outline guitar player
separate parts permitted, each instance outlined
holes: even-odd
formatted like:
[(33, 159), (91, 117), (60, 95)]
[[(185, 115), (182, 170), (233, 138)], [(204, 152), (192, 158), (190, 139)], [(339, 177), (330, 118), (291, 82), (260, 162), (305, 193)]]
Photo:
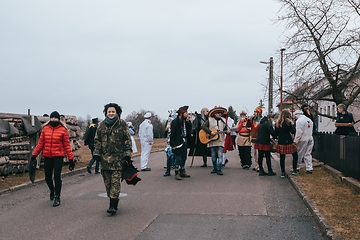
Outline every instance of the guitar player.
[(213, 165), (213, 169), (210, 173), (215, 173), (218, 175), (223, 175), (222, 168), (222, 157), (225, 140), (225, 136), (224, 132), (231, 133), (227, 126), (225, 118), (222, 116), (227, 113), (227, 109), (219, 106), (215, 106), (214, 108), (209, 111), (208, 118), (201, 127), (204, 131), (212, 136), (219, 135), (213, 140), (208, 142), (206, 147), (210, 148), (211, 153), (211, 157)]

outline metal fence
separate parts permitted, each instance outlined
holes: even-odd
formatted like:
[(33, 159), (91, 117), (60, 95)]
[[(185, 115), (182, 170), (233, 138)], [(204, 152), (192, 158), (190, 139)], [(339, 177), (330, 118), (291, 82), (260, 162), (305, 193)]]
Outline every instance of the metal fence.
[(346, 176), (356, 178), (354, 179), (360, 180), (360, 136), (344, 136), (325, 133), (319, 133), (314, 136), (314, 147), (312, 156), (327, 165), (331, 166), (341, 172)]

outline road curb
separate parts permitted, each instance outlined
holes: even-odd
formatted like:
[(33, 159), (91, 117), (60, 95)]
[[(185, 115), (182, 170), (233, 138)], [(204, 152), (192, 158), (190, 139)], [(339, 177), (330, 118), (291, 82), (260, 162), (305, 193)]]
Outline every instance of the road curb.
[(341, 240), (344, 238), (339, 237), (335, 232), (332, 226), (325, 217), (323, 217), (317, 208), (311, 200), (306, 196), (305, 192), (301, 190), (298, 183), (295, 178), (296, 177), (289, 177), (288, 179), (296, 191), (302, 199), (309, 210), (312, 214), (320, 230), (324, 237), (328, 239), (335, 240)]

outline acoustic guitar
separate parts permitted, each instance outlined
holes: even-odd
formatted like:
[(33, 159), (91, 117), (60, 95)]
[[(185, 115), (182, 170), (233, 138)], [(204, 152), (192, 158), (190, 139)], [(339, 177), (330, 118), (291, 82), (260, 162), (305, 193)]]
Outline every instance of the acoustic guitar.
[[(199, 139), (201, 143), (206, 144), (210, 142), (211, 141), (217, 140), (219, 138), (219, 134), (228, 132), (226, 131), (219, 131), (215, 128), (212, 128), (211, 131), (217, 133), (213, 136), (205, 131), (206, 130), (201, 129), (199, 132)], [(232, 128), (230, 128), (230, 131), (233, 131), (239, 129), (236, 127)]]

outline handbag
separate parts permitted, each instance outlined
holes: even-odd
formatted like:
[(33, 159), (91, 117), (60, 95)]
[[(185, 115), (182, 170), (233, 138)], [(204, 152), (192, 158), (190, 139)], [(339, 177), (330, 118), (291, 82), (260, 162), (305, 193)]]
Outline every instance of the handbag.
[(278, 144), (276, 140), (272, 139), (271, 138), (270, 148), (270, 152), (275, 152), (279, 151), (277, 150), (278, 148)]

